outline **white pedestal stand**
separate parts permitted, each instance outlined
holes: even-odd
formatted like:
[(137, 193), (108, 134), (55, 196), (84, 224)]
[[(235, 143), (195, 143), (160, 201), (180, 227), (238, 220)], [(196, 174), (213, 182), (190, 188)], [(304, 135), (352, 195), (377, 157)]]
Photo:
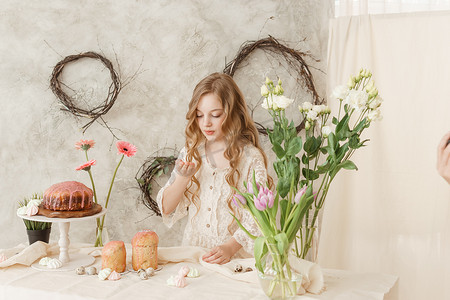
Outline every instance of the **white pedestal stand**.
[(58, 223), (59, 228), (60, 232), (60, 237), (58, 243), (60, 250), (59, 259), (63, 264), (62, 268), (52, 269), (41, 265), (37, 262), (31, 265), (32, 268), (44, 271), (66, 271), (73, 270), (81, 266), (88, 266), (92, 264), (96, 259), (92, 256), (84, 254), (73, 254), (69, 256), (69, 248), (70, 242), (69, 235), (70, 223), (76, 221), (91, 219), (100, 217), (107, 213), (104, 207), (102, 211), (94, 215), (84, 217), (74, 218), (50, 218), (43, 216), (37, 215), (29, 217), (26, 215), (17, 215), (20, 217), (27, 220), (45, 222)]

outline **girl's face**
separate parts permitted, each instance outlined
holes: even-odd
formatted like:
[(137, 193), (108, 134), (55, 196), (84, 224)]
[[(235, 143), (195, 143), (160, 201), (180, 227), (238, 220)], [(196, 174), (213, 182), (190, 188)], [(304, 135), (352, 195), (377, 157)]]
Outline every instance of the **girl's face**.
[(226, 117), (224, 111), (223, 107), (218, 97), (212, 93), (202, 95), (197, 106), (196, 115), (198, 125), (200, 129), (208, 141), (217, 141), (221, 140), (224, 136), (222, 129), (222, 125)]

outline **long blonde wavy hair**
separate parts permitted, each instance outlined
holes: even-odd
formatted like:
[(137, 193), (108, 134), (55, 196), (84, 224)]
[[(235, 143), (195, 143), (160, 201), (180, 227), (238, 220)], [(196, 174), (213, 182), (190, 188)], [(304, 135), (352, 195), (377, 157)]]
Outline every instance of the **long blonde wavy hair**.
[[(203, 96), (212, 93), (218, 97), (224, 110), (225, 118), (221, 128), (227, 144), (224, 154), (225, 158), (229, 160), (230, 168), (229, 172), (225, 176), (226, 182), (232, 187), (237, 187), (241, 179), (241, 175), (238, 168), (241, 160), (244, 146), (249, 143), (253, 145), (259, 150), (263, 157), (265, 166), (267, 170), (267, 158), (260, 145), (258, 132), (254, 123), (249, 113), (242, 93), (237, 85), (234, 81), (231, 76), (221, 73), (213, 73), (200, 81), (195, 87), (186, 117), (188, 123), (185, 130), (186, 140), (185, 146), (187, 151), (186, 161), (197, 161), (197, 171), (201, 168), (202, 162), (198, 149), (201, 144), (205, 142), (205, 137), (199, 127), (197, 120), (197, 107), (200, 100)], [(200, 183), (194, 175), (185, 192), (185, 196), (197, 207), (197, 214), (201, 205), (198, 196), (200, 188)], [(234, 213), (239, 215), (232, 203), (232, 192), (227, 200), (227, 205)], [(272, 186), (272, 179), (268, 175), (269, 186)], [(232, 222), (228, 225), (228, 229), (231, 233)]]

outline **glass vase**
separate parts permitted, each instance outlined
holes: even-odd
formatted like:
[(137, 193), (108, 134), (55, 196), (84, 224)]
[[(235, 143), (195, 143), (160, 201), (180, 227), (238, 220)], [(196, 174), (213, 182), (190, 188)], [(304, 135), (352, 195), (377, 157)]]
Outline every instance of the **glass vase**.
[(297, 248), (298, 257), (315, 263), (317, 262), (318, 251), (319, 247), (319, 226), (318, 228), (319, 219), (311, 217), (309, 218), (304, 218), (300, 227), (297, 238), (298, 238), (297, 242), (298, 250)]
[(288, 261), (288, 251), (282, 254), (278, 251), (276, 244), (267, 244), (269, 250), (267, 254), (262, 257), (261, 264), (264, 272), (258, 271), (258, 276), (259, 282), (265, 294), (271, 299), (294, 299), (301, 286), (302, 280), (302, 275), (294, 272), (291, 268)]
[(107, 243), (110, 241), (106, 225), (102, 227), (97, 227), (96, 230), (96, 238), (95, 247), (102, 247)]

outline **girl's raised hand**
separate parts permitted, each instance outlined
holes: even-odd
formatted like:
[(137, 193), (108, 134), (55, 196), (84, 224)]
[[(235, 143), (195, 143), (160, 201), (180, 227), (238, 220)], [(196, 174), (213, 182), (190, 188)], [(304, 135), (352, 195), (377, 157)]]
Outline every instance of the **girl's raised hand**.
[(192, 177), (195, 173), (196, 168), (196, 164), (192, 162), (184, 162), (183, 160), (177, 159), (177, 161), (175, 163), (175, 172), (179, 175), (183, 177), (187, 177), (188, 178)]

